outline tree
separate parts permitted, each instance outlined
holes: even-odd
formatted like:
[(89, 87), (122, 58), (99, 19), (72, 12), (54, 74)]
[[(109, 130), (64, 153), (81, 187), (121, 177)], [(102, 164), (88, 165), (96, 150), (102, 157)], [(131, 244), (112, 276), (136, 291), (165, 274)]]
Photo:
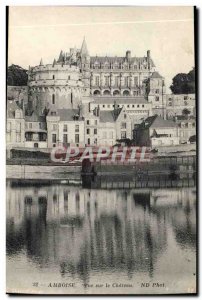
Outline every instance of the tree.
[(184, 110), (183, 108), (182, 114), (188, 118), (188, 115), (192, 112), (186, 108)]
[(188, 73), (180, 73), (175, 76), (172, 80), (172, 84), (170, 87), (173, 94), (188, 94), (195, 93), (195, 68), (194, 68)]
[(8, 67), (7, 72), (7, 85), (12, 86), (26, 86), (27, 84), (28, 79), (27, 70), (17, 65), (12, 64), (12, 65)]

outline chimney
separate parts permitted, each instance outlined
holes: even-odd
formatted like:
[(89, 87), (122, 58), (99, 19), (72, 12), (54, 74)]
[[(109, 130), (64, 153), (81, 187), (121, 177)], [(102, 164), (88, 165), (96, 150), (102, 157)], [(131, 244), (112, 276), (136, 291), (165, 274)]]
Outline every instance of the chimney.
[(147, 50), (147, 60), (148, 68), (150, 71), (150, 50)]
[(131, 58), (131, 51), (129, 50), (126, 51), (126, 56), (127, 60), (130, 60)]

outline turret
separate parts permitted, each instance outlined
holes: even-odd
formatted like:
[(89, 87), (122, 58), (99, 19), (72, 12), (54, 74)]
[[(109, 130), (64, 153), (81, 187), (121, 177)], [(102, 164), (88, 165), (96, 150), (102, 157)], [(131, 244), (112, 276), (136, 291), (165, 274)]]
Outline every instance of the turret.
[(148, 68), (150, 71), (150, 50), (147, 50), (147, 62)]
[(43, 66), (43, 62), (42, 57), (40, 61), (40, 66)]

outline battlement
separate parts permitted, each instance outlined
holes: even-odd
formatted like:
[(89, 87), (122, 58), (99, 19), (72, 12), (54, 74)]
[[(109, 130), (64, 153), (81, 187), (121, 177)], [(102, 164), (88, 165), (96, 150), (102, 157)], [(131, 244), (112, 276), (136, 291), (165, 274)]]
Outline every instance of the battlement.
[(48, 64), (44, 65), (39, 65), (31, 68), (31, 71), (32, 73), (37, 72), (54, 71), (63, 71), (76, 72), (80, 72), (80, 70), (78, 66), (65, 64), (54, 64), (56, 65), (51, 64)]

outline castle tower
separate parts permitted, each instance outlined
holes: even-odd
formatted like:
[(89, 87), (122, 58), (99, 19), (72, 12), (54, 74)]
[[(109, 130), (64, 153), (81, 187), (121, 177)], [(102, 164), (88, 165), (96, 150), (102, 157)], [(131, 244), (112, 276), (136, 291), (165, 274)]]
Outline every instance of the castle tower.
[(81, 48), (80, 53), (80, 66), (81, 68), (83, 81), (85, 89), (85, 95), (89, 95), (90, 93), (90, 56), (88, 51), (86, 42), (85, 37), (84, 37)]

